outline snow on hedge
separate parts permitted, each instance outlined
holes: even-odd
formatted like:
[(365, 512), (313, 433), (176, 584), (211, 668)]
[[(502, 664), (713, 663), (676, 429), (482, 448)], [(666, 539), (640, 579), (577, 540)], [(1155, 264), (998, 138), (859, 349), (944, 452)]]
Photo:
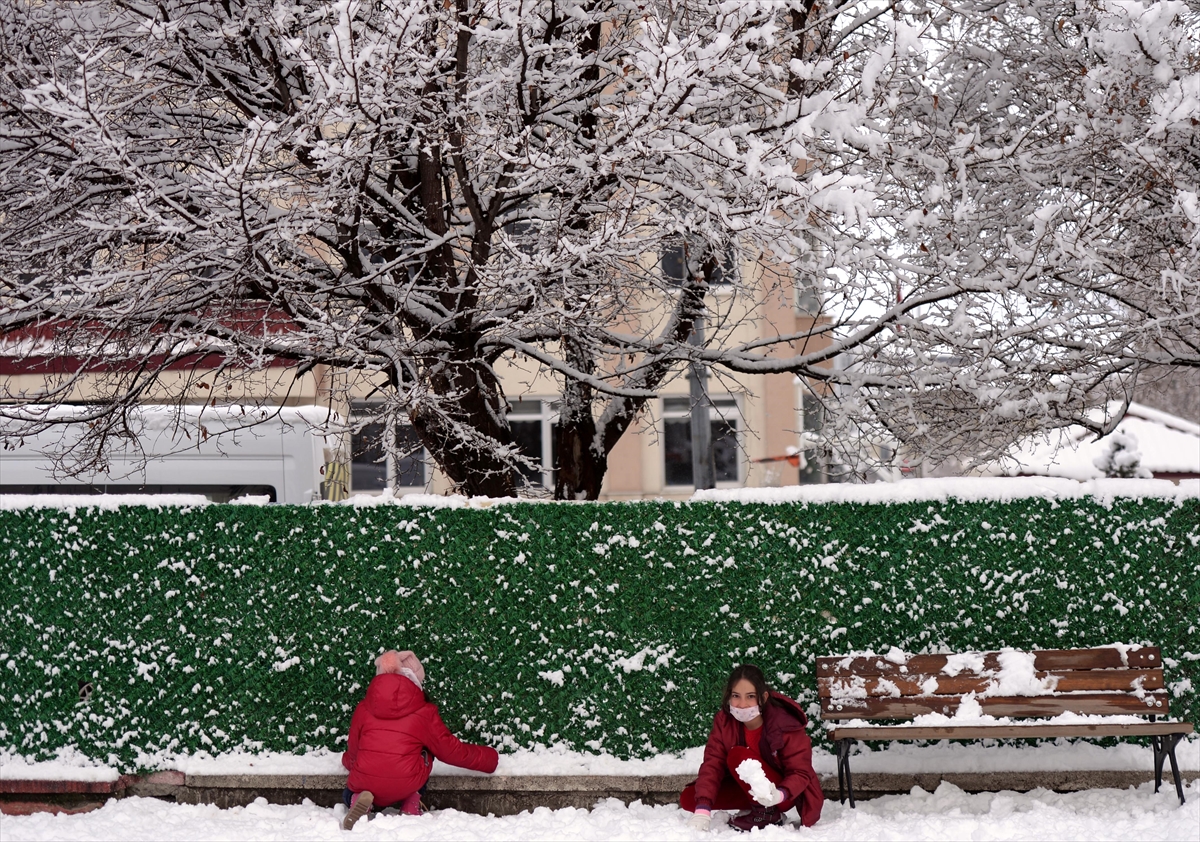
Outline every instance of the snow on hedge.
[[(704, 489), (693, 494), (692, 502), (732, 502), (770, 504), (802, 503), (813, 504), (844, 503), (875, 504), (958, 501), (962, 502), (1007, 501), (1036, 498), (1056, 500), (1094, 499), (1107, 502), (1119, 498), (1181, 501), (1200, 498), (1200, 479), (1184, 480), (1177, 484), (1164, 480), (1126, 479), (1095, 479), (1084, 482), (1054, 477), (960, 477), (911, 479), (893, 483), (804, 485), (769, 488)], [(69, 494), (17, 495), (0, 495), (0, 510), (31, 508), (52, 508), (67, 509), (145, 506), (154, 508), (202, 506), (208, 502), (202, 495), (173, 494), (155, 495), (73, 495)], [(419, 493), (396, 496), (389, 488), (379, 495), (356, 495), (339, 502), (318, 501), (313, 506), (367, 508), (396, 505), (408, 508), (466, 508), (485, 509), (497, 506), (542, 505), (579, 506), (608, 504), (528, 498), (491, 498)], [(267, 505), (267, 498), (244, 498), (234, 503)]]
[(1037, 495), (962, 501), (943, 489), (933, 501), (748, 503), (723, 501), (432, 507), (384, 505), (29, 508), (0, 510), (0, 585), (7, 610), (0, 619), (0, 705), (16, 713), (0, 721), (0, 745), (34, 759), (51, 758), (64, 746), (127, 771), (169, 754), (334, 751), (342, 746), (351, 711), (373, 674), (371, 660), (383, 648), (413, 648), (426, 663), (429, 690), (454, 730), (509, 751), (551, 745), (623, 759), (679, 752), (703, 743), (727, 670), (741, 660), (760, 664), (777, 687), (809, 708), (820, 743), (813, 664), (816, 656), (856, 651), (967, 651), (1098, 646), (1115, 640), (1162, 646), (1174, 715), (1195, 719), (1199, 684), (1200, 520), (1192, 492), (1127, 481), (1116, 487), (1140, 494)]
[(1093, 499), (1107, 502), (1120, 498), (1143, 499), (1186, 500), (1200, 498), (1200, 480), (1185, 480), (1177, 484), (1165, 480), (1139, 479), (1098, 479), (1085, 482), (1053, 477), (957, 477), (953, 478), (923, 478), (890, 483), (854, 484), (835, 484), (765, 488), (714, 489), (696, 492), (693, 500), (773, 504), (794, 503), (840, 503), (885, 504), (913, 502), (945, 502), (951, 500), (963, 502), (1003, 502), (1035, 498), (1058, 500)]

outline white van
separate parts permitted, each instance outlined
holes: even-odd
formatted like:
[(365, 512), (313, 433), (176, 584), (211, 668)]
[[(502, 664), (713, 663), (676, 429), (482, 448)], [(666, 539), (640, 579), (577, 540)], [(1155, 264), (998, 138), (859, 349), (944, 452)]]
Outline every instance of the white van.
[(123, 443), (107, 454), (107, 471), (74, 477), (57, 476), (48, 453), (67, 452), (80, 435), (77, 424), (56, 425), (34, 436), (20, 435), (21, 418), (41, 411), (56, 419), (68, 419), (83, 412), (80, 407), (66, 406), (28, 408), (0, 407), (0, 431), (0, 494), (199, 494), (216, 503), (252, 496), (282, 503), (306, 503), (324, 498), (341, 499), (345, 491), (324, 483), (327, 471), (341, 475), (334, 463), (339, 435), (323, 431), (340, 423), (339, 417), (320, 407), (184, 407), (148, 405), (140, 407), (133, 420), (138, 440)]

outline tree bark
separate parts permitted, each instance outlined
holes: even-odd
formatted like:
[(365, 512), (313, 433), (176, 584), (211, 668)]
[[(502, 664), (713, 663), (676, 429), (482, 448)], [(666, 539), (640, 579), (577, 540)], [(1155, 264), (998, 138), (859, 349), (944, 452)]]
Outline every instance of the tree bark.
[[(556, 460), (555, 499), (597, 500), (599, 496), (607, 467), (607, 453), (599, 444), (596, 433), (597, 427), (592, 411), (593, 389), (585, 383), (568, 378), (564, 380), (558, 427), (558, 446)], [(594, 361), (577, 342), (569, 339), (564, 341), (569, 360), (583, 371), (592, 374), (595, 368)]]

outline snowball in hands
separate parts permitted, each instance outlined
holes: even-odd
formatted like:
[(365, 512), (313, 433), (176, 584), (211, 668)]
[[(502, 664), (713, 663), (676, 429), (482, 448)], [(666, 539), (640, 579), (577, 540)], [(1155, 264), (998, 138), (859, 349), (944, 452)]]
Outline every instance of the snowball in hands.
[(760, 762), (753, 759), (746, 759), (737, 766), (736, 772), (741, 779), (750, 786), (750, 795), (759, 804), (766, 807), (774, 807), (783, 801), (783, 795), (767, 777)]
[(701, 831), (709, 831), (711, 824), (711, 817), (709, 812), (703, 812), (697, 811), (694, 815), (690, 817), (687, 823), (688, 827), (694, 830)]

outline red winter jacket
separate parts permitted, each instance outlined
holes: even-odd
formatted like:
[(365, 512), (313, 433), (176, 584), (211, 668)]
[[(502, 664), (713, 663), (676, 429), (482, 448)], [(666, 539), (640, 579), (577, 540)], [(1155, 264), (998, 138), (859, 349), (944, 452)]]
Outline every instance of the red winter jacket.
[[(804, 826), (811, 826), (819, 820), (824, 800), (824, 794), (812, 765), (812, 745), (806, 730), (807, 718), (796, 701), (773, 691), (762, 712), (764, 720), (759, 748), (762, 760), (780, 774), (782, 780), (781, 785), (794, 800)], [(744, 726), (723, 709), (716, 714), (695, 786), (696, 802), (713, 804), (725, 777), (729, 774), (726, 758), (731, 747), (747, 745)]]
[(428, 779), (433, 759), (422, 756), (422, 749), (427, 749), (432, 756), (448, 764), (487, 773), (495, 772), (499, 756), (494, 748), (463, 743), (451, 733), (440, 717), (436, 706), (426, 701), (423, 692), (406, 676), (385, 673), (373, 679), (352, 717), (347, 750), (342, 757), (342, 764), (350, 772), (346, 786), (354, 792), (371, 791), (376, 805), (383, 807), (396, 803), (420, 789)]

